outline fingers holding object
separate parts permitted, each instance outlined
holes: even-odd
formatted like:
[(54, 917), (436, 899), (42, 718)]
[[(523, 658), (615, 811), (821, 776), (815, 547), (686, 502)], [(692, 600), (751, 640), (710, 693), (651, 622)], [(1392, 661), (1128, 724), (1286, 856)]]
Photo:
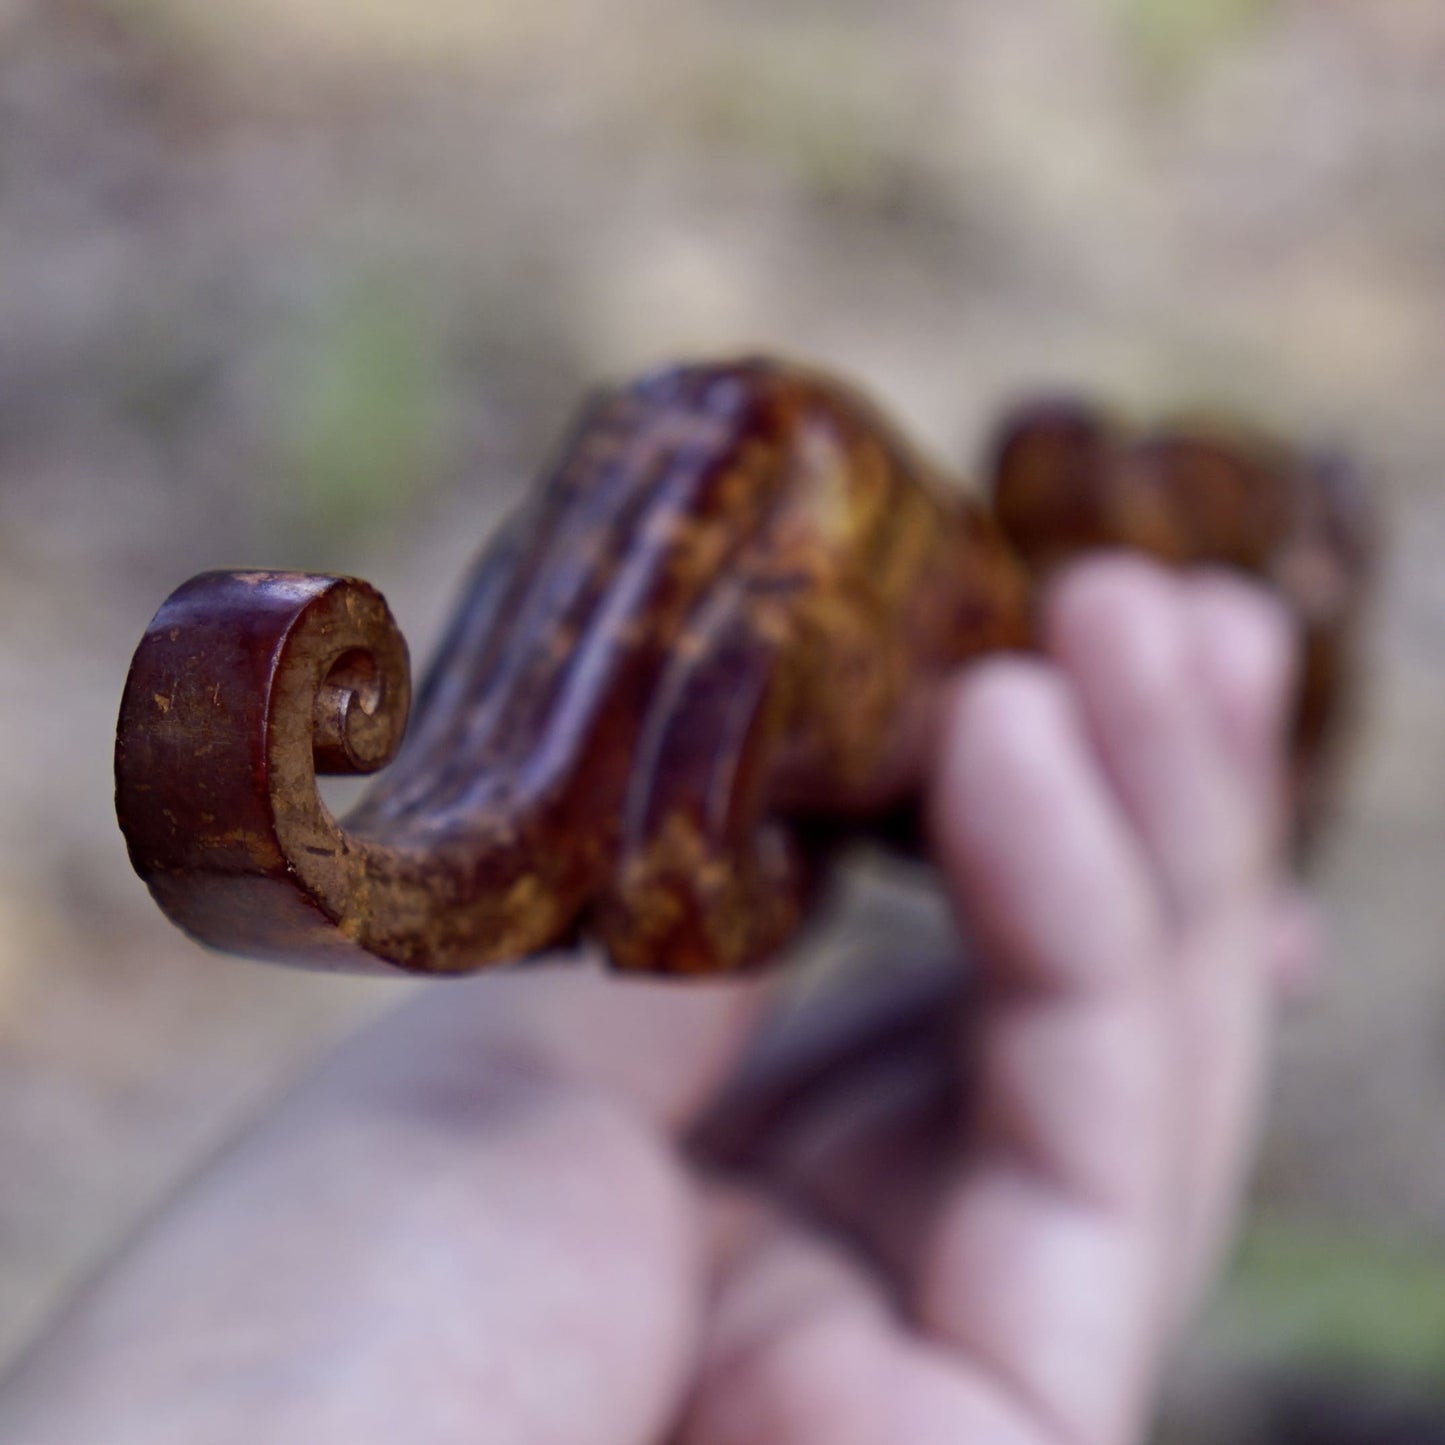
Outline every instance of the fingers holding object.
[[(1044, 627), (1047, 649), (1073, 685), (1089, 736), (1178, 922), (1204, 911), (1263, 868), (1257, 822), (1257, 786), (1231, 761), (1219, 713), (1232, 715), (1235, 709), (1215, 705), (1200, 675), (1202, 651), (1232, 675), (1243, 670), (1237, 657), (1227, 666), (1199, 643), (1191, 611), (1190, 583), (1155, 564), (1129, 556), (1096, 559), (1069, 571), (1048, 598)], [(1254, 722), (1238, 719), (1229, 726), (1248, 731)], [(1249, 684), (1228, 690), (1249, 695)], [(1252, 696), (1240, 708), (1249, 713)]]
[(1257, 585), (1219, 570), (1204, 569), (1181, 579), (1182, 604), (1190, 640), (1194, 678), (1202, 693), (1204, 708), (1230, 761), (1240, 769), (1261, 807), (1277, 814), (1283, 805), (1282, 764), (1300, 658), (1300, 641), (1282, 605)]
[(1007, 659), (980, 663), (961, 679), (951, 696), (931, 799), (932, 831), (940, 864), (968, 931), (979, 934), (986, 986), (1034, 991), (1091, 991), (1130, 981), (1158, 950), (1159, 904), (1147, 861), (1094, 755), (1072, 689), (1059, 671), (1037, 660)]
[(917, 1317), (930, 1336), (974, 1367), (1006, 1382), (1011, 1395), (1062, 1438), (1124, 1439), (1141, 1419), (1161, 1313), (1174, 1155), (1169, 1136), (1176, 1113), (1169, 1030), (1168, 928), (1157, 872), (1105, 765), (1097, 738), (1067, 672), (1046, 662), (1005, 661), (978, 667), (960, 681), (947, 721), (934, 790), (934, 828), (939, 858), (967, 925), (979, 936), (983, 981), (980, 1018), (958, 1049), (978, 1049), (978, 1107), (955, 1145), (951, 1176), (939, 1195), (912, 1291)]
[(1289, 923), (1291, 896), (1283, 873), (1285, 738), (1292, 652), (1287, 621), (1268, 597), (1223, 574), (1172, 575), (1146, 562), (1111, 558), (1082, 566), (1064, 580), (1051, 599), (1048, 633), (1052, 651), (1074, 683), (1096, 747), (1171, 905), (1167, 1027), (1175, 1105), (1173, 1183), (1175, 1311), (1188, 1310), (1211, 1269), (1238, 1208), (1258, 1123), (1267, 1072), (1276, 978), (1281, 972), (1302, 973), (1303, 929)]

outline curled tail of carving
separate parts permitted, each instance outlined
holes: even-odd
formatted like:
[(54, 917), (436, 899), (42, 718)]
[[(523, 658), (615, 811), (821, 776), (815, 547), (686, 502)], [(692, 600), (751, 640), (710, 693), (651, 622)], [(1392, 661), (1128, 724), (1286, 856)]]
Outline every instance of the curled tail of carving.
[(364, 847), (338, 829), (316, 791), (316, 774), (371, 772), (388, 762), (400, 745), (409, 709), (410, 685), (407, 649), (381, 597), (366, 582), (283, 572), (212, 572), (193, 578), (174, 593), (156, 614), (134, 657), (121, 706), (116, 753), (117, 809), (135, 867), (171, 920), (207, 943), (256, 955), (355, 965), (360, 951), (336, 929), (338, 893), (354, 890), (365, 873)]
[(134, 865), (169, 918), (200, 940), (221, 949), (325, 967), (418, 969), (437, 973), (476, 966), (488, 940), (498, 958), (532, 950), (555, 939), (568, 924), (557, 895), (537, 886), (534, 851), (514, 828), (498, 828), (465, 846), (368, 827), (364, 810), (354, 826), (337, 822), (319, 795), (317, 774), (374, 773), (398, 753), (407, 724), (411, 689), (406, 645), (378, 591), (357, 579), (281, 572), (214, 572), (191, 579), (162, 605), (135, 655), (122, 702), (116, 753), (117, 808)]

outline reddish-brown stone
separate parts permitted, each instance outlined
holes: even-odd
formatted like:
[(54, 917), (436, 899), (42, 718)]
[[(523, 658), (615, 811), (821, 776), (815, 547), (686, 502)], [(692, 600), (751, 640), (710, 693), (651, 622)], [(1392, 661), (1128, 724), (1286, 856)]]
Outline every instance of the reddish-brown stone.
[[(315, 965), (457, 973), (525, 956), (584, 932), (623, 969), (698, 974), (737, 970), (773, 956), (804, 920), (834, 839), (895, 820), (917, 790), (920, 744), (942, 676), (981, 651), (1028, 645), (1032, 578), (1087, 548), (1117, 544), (1243, 568), (1271, 583), (1302, 619), (1305, 661), (1296, 735), (1300, 830), (1314, 826), (1351, 665), (1369, 551), (1357, 485), (1343, 469), (1236, 430), (1192, 422), (1137, 438), (1088, 405), (1051, 402), (1013, 416), (997, 440), (990, 509), (953, 486), (856, 393), (830, 379), (771, 361), (671, 367), (595, 400), (532, 500), (484, 554), (410, 716), (407, 650), (379, 593), (356, 579), (269, 572), (205, 573), (164, 603), (136, 653), (122, 704), (116, 754), (117, 808), (135, 866), (168, 916), (199, 940), (223, 949)], [(360, 806), (340, 825), (318, 797), (316, 773), (372, 771), (391, 764)]]

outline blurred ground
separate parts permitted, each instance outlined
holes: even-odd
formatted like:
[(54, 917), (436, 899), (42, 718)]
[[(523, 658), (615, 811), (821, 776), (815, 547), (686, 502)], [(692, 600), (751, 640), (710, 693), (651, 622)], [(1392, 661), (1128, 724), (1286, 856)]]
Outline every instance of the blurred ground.
[(1237, 1282), (1181, 1374), (1180, 1397), (1205, 1412), (1260, 1361), (1356, 1363), (1445, 1376), (1445, 511), (1437, 470), (1445, 445), (1445, 7), (1433, 0), (356, 0), (0, 0), (0, 1065), (0, 1357), (145, 1210), (338, 1034), (397, 993), (205, 957), (166, 926), (128, 870), (110, 808), (110, 735), (129, 653), (162, 596), (192, 571), (243, 563), (359, 572), (381, 585), (422, 656), (464, 566), (500, 507), (536, 465), (586, 382), (672, 356), (756, 347), (802, 355), (862, 378), (942, 453), (967, 458), (988, 415), (1018, 387), (1079, 382), (1139, 406), (1204, 399), (1348, 441), (1381, 477), (1393, 530), (1362, 767), (1324, 882), (1339, 934), (1327, 996), (1290, 1024), (1254, 1230)]

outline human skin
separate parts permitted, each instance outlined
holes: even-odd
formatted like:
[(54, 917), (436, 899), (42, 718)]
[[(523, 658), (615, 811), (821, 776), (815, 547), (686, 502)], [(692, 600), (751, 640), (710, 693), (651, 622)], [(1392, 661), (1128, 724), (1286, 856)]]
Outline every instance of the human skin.
[(291, 1445), (554, 1445), (1125, 1445), (1143, 1438), (1170, 1351), (1228, 1247), (1260, 1118), (1276, 1001), (1311, 968), (1310, 927), (1284, 865), (1283, 750), (1294, 641), (1277, 606), (1243, 582), (1111, 555), (1076, 566), (1049, 593), (1043, 656), (988, 659), (955, 679), (930, 756), (934, 854), (972, 942), (972, 975), (953, 964), (893, 985), (885, 963), (861, 993), (779, 1013), (767, 981), (677, 987), (547, 966), (434, 988), (349, 1045), (170, 1205), (39, 1341), (0, 1395), (0, 1437), (9, 1445)]

